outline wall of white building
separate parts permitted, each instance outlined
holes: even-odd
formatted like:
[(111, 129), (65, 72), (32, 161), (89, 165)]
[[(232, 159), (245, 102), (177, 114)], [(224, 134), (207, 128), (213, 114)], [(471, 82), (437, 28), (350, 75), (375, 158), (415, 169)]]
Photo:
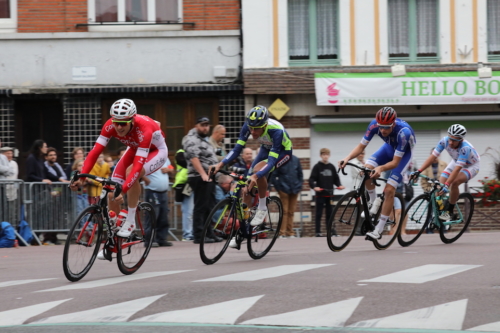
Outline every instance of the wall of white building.
[[(388, 32), (387, 23), (388, 17), (387, 0), (339, 0), (340, 61), (342, 65), (388, 65)], [(244, 68), (255, 68), (288, 67), (288, 0), (241, 0), (242, 4), (244, 47)], [(456, 63), (468, 63), (475, 62), (473, 49), (477, 47), (477, 62), (487, 62), (487, 18), (486, 8), (487, 0), (477, 0), (477, 14), (474, 19), (473, 0), (439, 0), (439, 50), (441, 64), (450, 64), (454, 58)], [(376, 63), (375, 6), (378, 2), (378, 30), (380, 63)], [(354, 31), (351, 31), (351, 3), (354, 3)], [(355, 49), (354, 64), (351, 60), (351, 52)], [(277, 51), (279, 61), (277, 65), (274, 60)], [(452, 15), (455, 23), (452, 28), (451, 23)], [(274, 42), (274, 35), (278, 35), (278, 40)], [(354, 39), (354, 48), (350, 46)], [(278, 20), (275, 26), (274, 17)], [(473, 29), (475, 23), (478, 29)], [(278, 4), (273, 7), (274, 1)], [(454, 50), (451, 49), (454, 41)]]
[[(4, 34), (0, 35), (0, 87), (14, 88), (19, 87), (54, 87), (72, 85), (102, 85), (177, 84), (215, 82), (220, 78), (214, 77), (214, 66), (222, 66), (233, 69), (237, 72), (241, 59), (238, 55), (240, 51), (239, 30), (228, 30), (226, 31), (176, 31), (154, 32), (126, 32), (104, 33), (97, 32), (81, 33), (53, 33)], [(95, 68), (95, 78), (86, 80), (76, 80), (73, 71), (75, 67), (86, 67)], [(233, 76), (222, 80), (235, 80)]]

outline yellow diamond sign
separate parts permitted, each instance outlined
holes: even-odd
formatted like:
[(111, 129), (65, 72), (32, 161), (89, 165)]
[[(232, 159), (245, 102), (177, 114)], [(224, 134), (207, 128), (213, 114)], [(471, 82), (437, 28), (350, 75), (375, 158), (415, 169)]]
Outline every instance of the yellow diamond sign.
[(272, 115), (276, 117), (277, 120), (279, 120), (291, 109), (279, 98), (268, 108)]

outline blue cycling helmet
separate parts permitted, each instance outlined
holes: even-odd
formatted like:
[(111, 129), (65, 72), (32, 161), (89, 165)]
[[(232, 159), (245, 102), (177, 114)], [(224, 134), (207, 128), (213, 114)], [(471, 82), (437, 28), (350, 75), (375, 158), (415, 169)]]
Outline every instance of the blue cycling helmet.
[(261, 105), (258, 105), (254, 107), (248, 112), (246, 119), (248, 126), (253, 127), (264, 127), (268, 122), (269, 116), (269, 112), (267, 108)]

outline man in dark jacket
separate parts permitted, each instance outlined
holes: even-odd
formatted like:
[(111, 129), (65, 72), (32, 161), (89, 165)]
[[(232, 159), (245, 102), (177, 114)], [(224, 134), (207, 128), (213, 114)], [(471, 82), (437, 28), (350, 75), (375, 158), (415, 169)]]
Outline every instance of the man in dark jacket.
[(303, 174), (300, 161), (295, 155), (292, 155), (292, 159), (284, 166), (274, 171), (271, 175), (271, 181), (278, 192), (283, 205), (283, 221), (279, 232), (281, 238), (294, 238), (293, 226), (294, 218), (294, 213), (299, 193), (302, 189), (303, 181)]
[(314, 189), (316, 198), (316, 212), (315, 221), (316, 237), (322, 237), (321, 230), (321, 220), (323, 207), (326, 207), (326, 214), (325, 218), (327, 222), (330, 217), (332, 212), (331, 201), (333, 197), (334, 185), (339, 189), (344, 189), (344, 186), (341, 185), (340, 180), (335, 167), (328, 161), (330, 156), (330, 150), (326, 148), (323, 148), (319, 150), (321, 159), (313, 168), (309, 180), (310, 188)]

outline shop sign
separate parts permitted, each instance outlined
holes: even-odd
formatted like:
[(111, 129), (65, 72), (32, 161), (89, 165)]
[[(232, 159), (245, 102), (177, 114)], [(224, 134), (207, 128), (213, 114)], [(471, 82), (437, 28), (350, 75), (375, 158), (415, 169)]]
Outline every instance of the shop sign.
[(398, 77), (392, 77), (392, 73), (315, 73), (315, 88), (317, 105), (421, 105), (444, 104), (500, 104), (500, 71), (494, 71), (491, 78), (480, 79), (476, 71), (472, 72), (444, 72), (422, 73), (408, 73), (404, 76)]

